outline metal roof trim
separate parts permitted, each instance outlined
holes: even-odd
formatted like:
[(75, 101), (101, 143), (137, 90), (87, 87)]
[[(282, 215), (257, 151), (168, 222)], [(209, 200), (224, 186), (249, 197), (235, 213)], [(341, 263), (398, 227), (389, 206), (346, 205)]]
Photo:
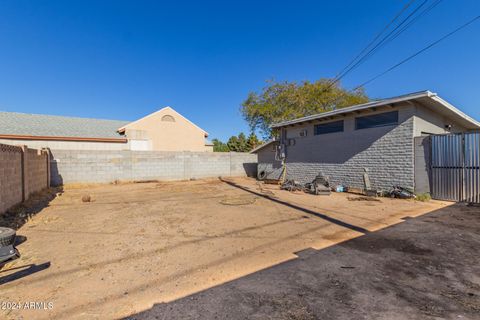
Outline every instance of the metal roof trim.
[(426, 90), (428, 91), (422, 91), (400, 96), (379, 100), (373, 101), (366, 103), (343, 108), (335, 110), (313, 115), (273, 124), (269, 127), (273, 128), (277, 128), (299, 123), (333, 116), (367, 109), (400, 102), (408, 101), (424, 97), (438, 96), (433, 92)]

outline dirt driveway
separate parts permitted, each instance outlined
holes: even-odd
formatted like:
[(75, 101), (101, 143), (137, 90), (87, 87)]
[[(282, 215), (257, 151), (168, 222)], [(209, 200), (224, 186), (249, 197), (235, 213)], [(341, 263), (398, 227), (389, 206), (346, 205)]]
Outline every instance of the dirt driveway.
[[(415, 217), (445, 207), (448, 203), (433, 201), (427, 203), (383, 198), (376, 201), (367, 201), (354, 195), (334, 193), (330, 196), (317, 196), (281, 191), (275, 186), (258, 184), (254, 180), (239, 178), (226, 181), (212, 180), (181, 182), (129, 184), (75, 187), (66, 187), (63, 193), (16, 232), (27, 240), (18, 246), (23, 256), (0, 272), (0, 300), (23, 303), (31, 301), (52, 303), (54, 307), (46, 310), (0, 310), (3, 318), (67, 319), (102, 319), (123, 317), (149, 309), (155, 304), (175, 300), (296, 258), (295, 253), (309, 248), (320, 249), (402, 222), (404, 217)], [(82, 202), (82, 195), (91, 195), (92, 202)]]

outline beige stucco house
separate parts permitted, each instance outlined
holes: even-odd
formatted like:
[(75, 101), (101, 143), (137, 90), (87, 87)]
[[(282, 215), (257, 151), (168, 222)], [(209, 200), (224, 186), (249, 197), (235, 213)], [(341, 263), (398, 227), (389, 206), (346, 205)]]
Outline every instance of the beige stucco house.
[(213, 146), (205, 140), (208, 135), (208, 133), (187, 119), (170, 107), (165, 107), (136, 121), (127, 124), (118, 129), (118, 132), (126, 137), (129, 141), (131, 150), (147, 150), (170, 151), (213, 151)]
[(209, 134), (170, 107), (166, 107), (133, 122), (126, 121), (80, 118), (57, 116), (8, 112), (0, 112), (0, 144), (27, 145), (33, 148), (44, 148), (74, 150), (127, 150), (150, 151), (176, 151), (209, 152), (213, 151), (213, 145), (206, 139)]

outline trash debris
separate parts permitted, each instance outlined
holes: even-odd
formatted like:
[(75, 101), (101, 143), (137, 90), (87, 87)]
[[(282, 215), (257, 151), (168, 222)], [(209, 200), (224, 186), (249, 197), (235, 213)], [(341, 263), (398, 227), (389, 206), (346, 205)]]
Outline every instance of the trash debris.
[(267, 174), (266, 170), (259, 170), (257, 176), (258, 180), (265, 180), (267, 176)]
[(372, 197), (376, 197), (378, 193), (377, 190), (375, 190), (371, 188), (371, 184), (368, 173), (368, 169), (366, 168), (364, 168), (364, 172), (363, 176), (364, 182), (364, 191), (365, 195)]
[(331, 191), (330, 187), (329, 178), (328, 176), (324, 176), (323, 173), (319, 173), (321, 174), (317, 175), (310, 185), (310, 192), (315, 194), (318, 195), (330, 195)]
[(302, 184), (294, 180), (287, 180), (282, 184), (280, 188), (291, 192), (296, 191), (302, 191), (313, 194), (318, 195), (329, 195), (331, 192), (329, 184), (329, 178), (320, 174), (315, 177), (314, 181), (304, 184)]
[(317, 195), (329, 195), (331, 192), (330, 188), (321, 184), (314, 182), (310, 183), (305, 184), (305, 187), (304, 191), (307, 192)]
[(294, 180), (287, 179), (280, 187), (280, 189), (290, 191), (290, 192), (297, 191), (302, 191), (304, 190), (304, 186), (296, 181)]
[(407, 199), (412, 199), (416, 198), (415, 194), (411, 191), (405, 188), (398, 186), (393, 186), (387, 193), (386, 195), (392, 197), (392, 198)]
[(335, 187), (335, 191), (338, 192), (344, 192), (346, 191), (346, 187), (342, 185), (339, 185)]
[(91, 202), (91, 196), (89, 195), (83, 195), (81, 200), (83, 201), (81, 202)]

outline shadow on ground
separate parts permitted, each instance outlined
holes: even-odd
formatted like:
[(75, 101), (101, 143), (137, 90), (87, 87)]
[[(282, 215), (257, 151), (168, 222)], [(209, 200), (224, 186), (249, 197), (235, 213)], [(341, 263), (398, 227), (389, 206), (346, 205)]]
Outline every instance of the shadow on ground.
[(63, 187), (59, 186), (50, 188), (32, 195), (28, 200), (22, 203), (11, 208), (2, 214), (0, 214), (0, 226), (5, 227), (11, 228), (17, 230), (25, 224), (30, 218), (34, 216), (40, 212), (45, 208), (49, 206), (50, 202), (58, 195), (63, 194)]
[[(41, 264), (32, 264), (24, 265), (0, 271), (0, 286), (5, 284), (25, 277), (30, 275), (44, 270), (50, 267), (50, 262), (46, 262)], [(8, 271), (9, 272), (13, 270), (17, 270), (16, 271), (5, 276), (1, 276), (1, 274)]]
[(308, 249), (298, 253), (298, 258), (201, 292), (167, 303), (156, 304), (150, 309), (127, 318), (132, 319), (300, 319), (419, 319), (452, 318), (477, 319), (480, 311), (480, 265), (478, 261), (478, 249), (480, 245), (480, 209), (458, 204), (415, 218), (405, 219), (405, 222), (345, 242), (322, 250)]
[(322, 213), (284, 201), (277, 198), (273, 196), (254, 191), (248, 188), (231, 181), (220, 178), (220, 182), (221, 181), (231, 186), (242, 190), (257, 196), (265, 198), (274, 202), (308, 214), (345, 228), (365, 234), (370, 232), (368, 230), (345, 222), (331, 217)]

